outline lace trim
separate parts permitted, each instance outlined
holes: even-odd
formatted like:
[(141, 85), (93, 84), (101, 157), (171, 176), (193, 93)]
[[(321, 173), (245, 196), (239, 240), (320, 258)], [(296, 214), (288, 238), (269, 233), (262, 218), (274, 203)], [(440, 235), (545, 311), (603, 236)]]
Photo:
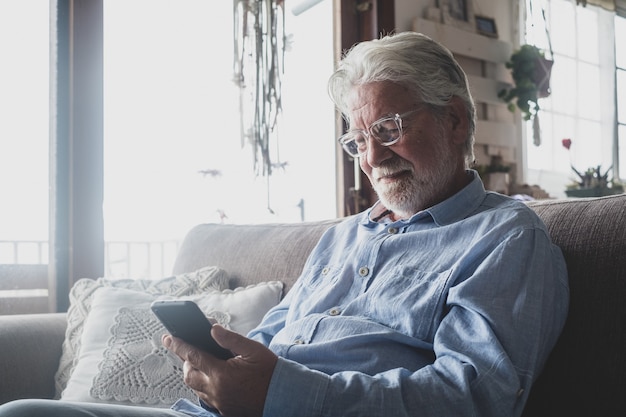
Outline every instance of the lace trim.
[[(137, 404), (143, 403), (153, 405), (160, 403), (170, 405), (180, 398), (195, 400), (196, 396), (183, 382), (182, 361), (176, 356), (165, 349), (161, 344), (161, 336), (167, 331), (151, 312), (148, 305), (121, 308), (111, 329), (112, 336), (109, 340), (92, 387), (89, 394), (93, 397), (102, 400), (126, 401)], [(216, 319), (218, 323), (227, 327), (231, 317), (226, 313), (212, 312), (207, 315)]]

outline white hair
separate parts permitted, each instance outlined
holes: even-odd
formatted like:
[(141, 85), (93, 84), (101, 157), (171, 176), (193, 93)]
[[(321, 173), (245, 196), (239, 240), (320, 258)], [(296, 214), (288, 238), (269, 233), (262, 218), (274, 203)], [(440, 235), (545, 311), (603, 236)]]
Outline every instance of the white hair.
[(389, 81), (406, 87), (413, 91), (419, 100), (430, 105), (434, 110), (443, 109), (454, 96), (459, 97), (465, 105), (469, 128), (465, 145), (465, 155), (466, 167), (472, 164), (474, 160), (473, 146), (474, 142), (476, 112), (474, 102), (470, 93), (466, 75), (449, 50), (425, 35), (413, 32), (402, 32), (397, 34), (385, 36), (380, 39), (358, 43), (346, 53), (328, 83), (329, 94), (339, 110), (347, 119), (349, 110), (346, 100), (350, 91), (357, 86), (375, 82)]

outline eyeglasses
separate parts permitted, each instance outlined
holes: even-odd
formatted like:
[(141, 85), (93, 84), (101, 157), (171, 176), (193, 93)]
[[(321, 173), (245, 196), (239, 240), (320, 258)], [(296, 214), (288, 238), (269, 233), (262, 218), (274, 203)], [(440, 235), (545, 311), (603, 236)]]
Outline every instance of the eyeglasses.
[(398, 142), (401, 138), (403, 133), (402, 128), (402, 118), (416, 112), (421, 109), (415, 109), (402, 114), (396, 114), (393, 116), (387, 116), (380, 119), (371, 124), (366, 130), (352, 130), (341, 136), (338, 140), (346, 153), (355, 158), (363, 156), (367, 152), (368, 146), (368, 140), (371, 135), (381, 146), (390, 146)]

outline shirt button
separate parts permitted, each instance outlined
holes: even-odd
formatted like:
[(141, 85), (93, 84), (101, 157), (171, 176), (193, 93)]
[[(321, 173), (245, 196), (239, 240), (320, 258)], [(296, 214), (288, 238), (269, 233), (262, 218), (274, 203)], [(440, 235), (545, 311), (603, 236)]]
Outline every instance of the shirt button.
[(369, 273), (369, 268), (368, 268), (364, 266), (364, 267), (359, 268), (359, 270), (358, 272), (360, 276), (364, 277), (368, 275)]
[(522, 388), (520, 388), (517, 392), (516, 394), (518, 398), (522, 396), (524, 392), (524, 389)]
[(296, 345), (300, 345), (304, 344), (304, 341), (301, 339), (297, 339), (292, 342)]
[(329, 310), (329, 315), (334, 316), (336, 316), (340, 314), (341, 313), (341, 309), (336, 307)]
[(322, 269), (322, 275), (327, 275), (329, 273), (330, 269), (329, 267), (326, 267)]
[(394, 227), (391, 227), (388, 229), (388, 233), (391, 234), (397, 234), (398, 232), (398, 228)]

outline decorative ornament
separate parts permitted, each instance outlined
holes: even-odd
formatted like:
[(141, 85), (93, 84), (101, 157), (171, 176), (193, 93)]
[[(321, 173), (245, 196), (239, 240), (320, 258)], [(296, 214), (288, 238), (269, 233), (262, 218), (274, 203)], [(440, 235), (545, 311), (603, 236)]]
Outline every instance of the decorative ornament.
[(277, 151), (277, 122), (282, 109), (281, 104), (281, 79), (284, 69), (285, 33), (284, 0), (234, 0), (234, 82), (240, 87), (240, 107), (241, 123), (240, 128), (242, 147), (248, 142), (252, 146), (255, 171), (265, 176), (271, 176), (273, 164), (270, 145), (275, 146)]

